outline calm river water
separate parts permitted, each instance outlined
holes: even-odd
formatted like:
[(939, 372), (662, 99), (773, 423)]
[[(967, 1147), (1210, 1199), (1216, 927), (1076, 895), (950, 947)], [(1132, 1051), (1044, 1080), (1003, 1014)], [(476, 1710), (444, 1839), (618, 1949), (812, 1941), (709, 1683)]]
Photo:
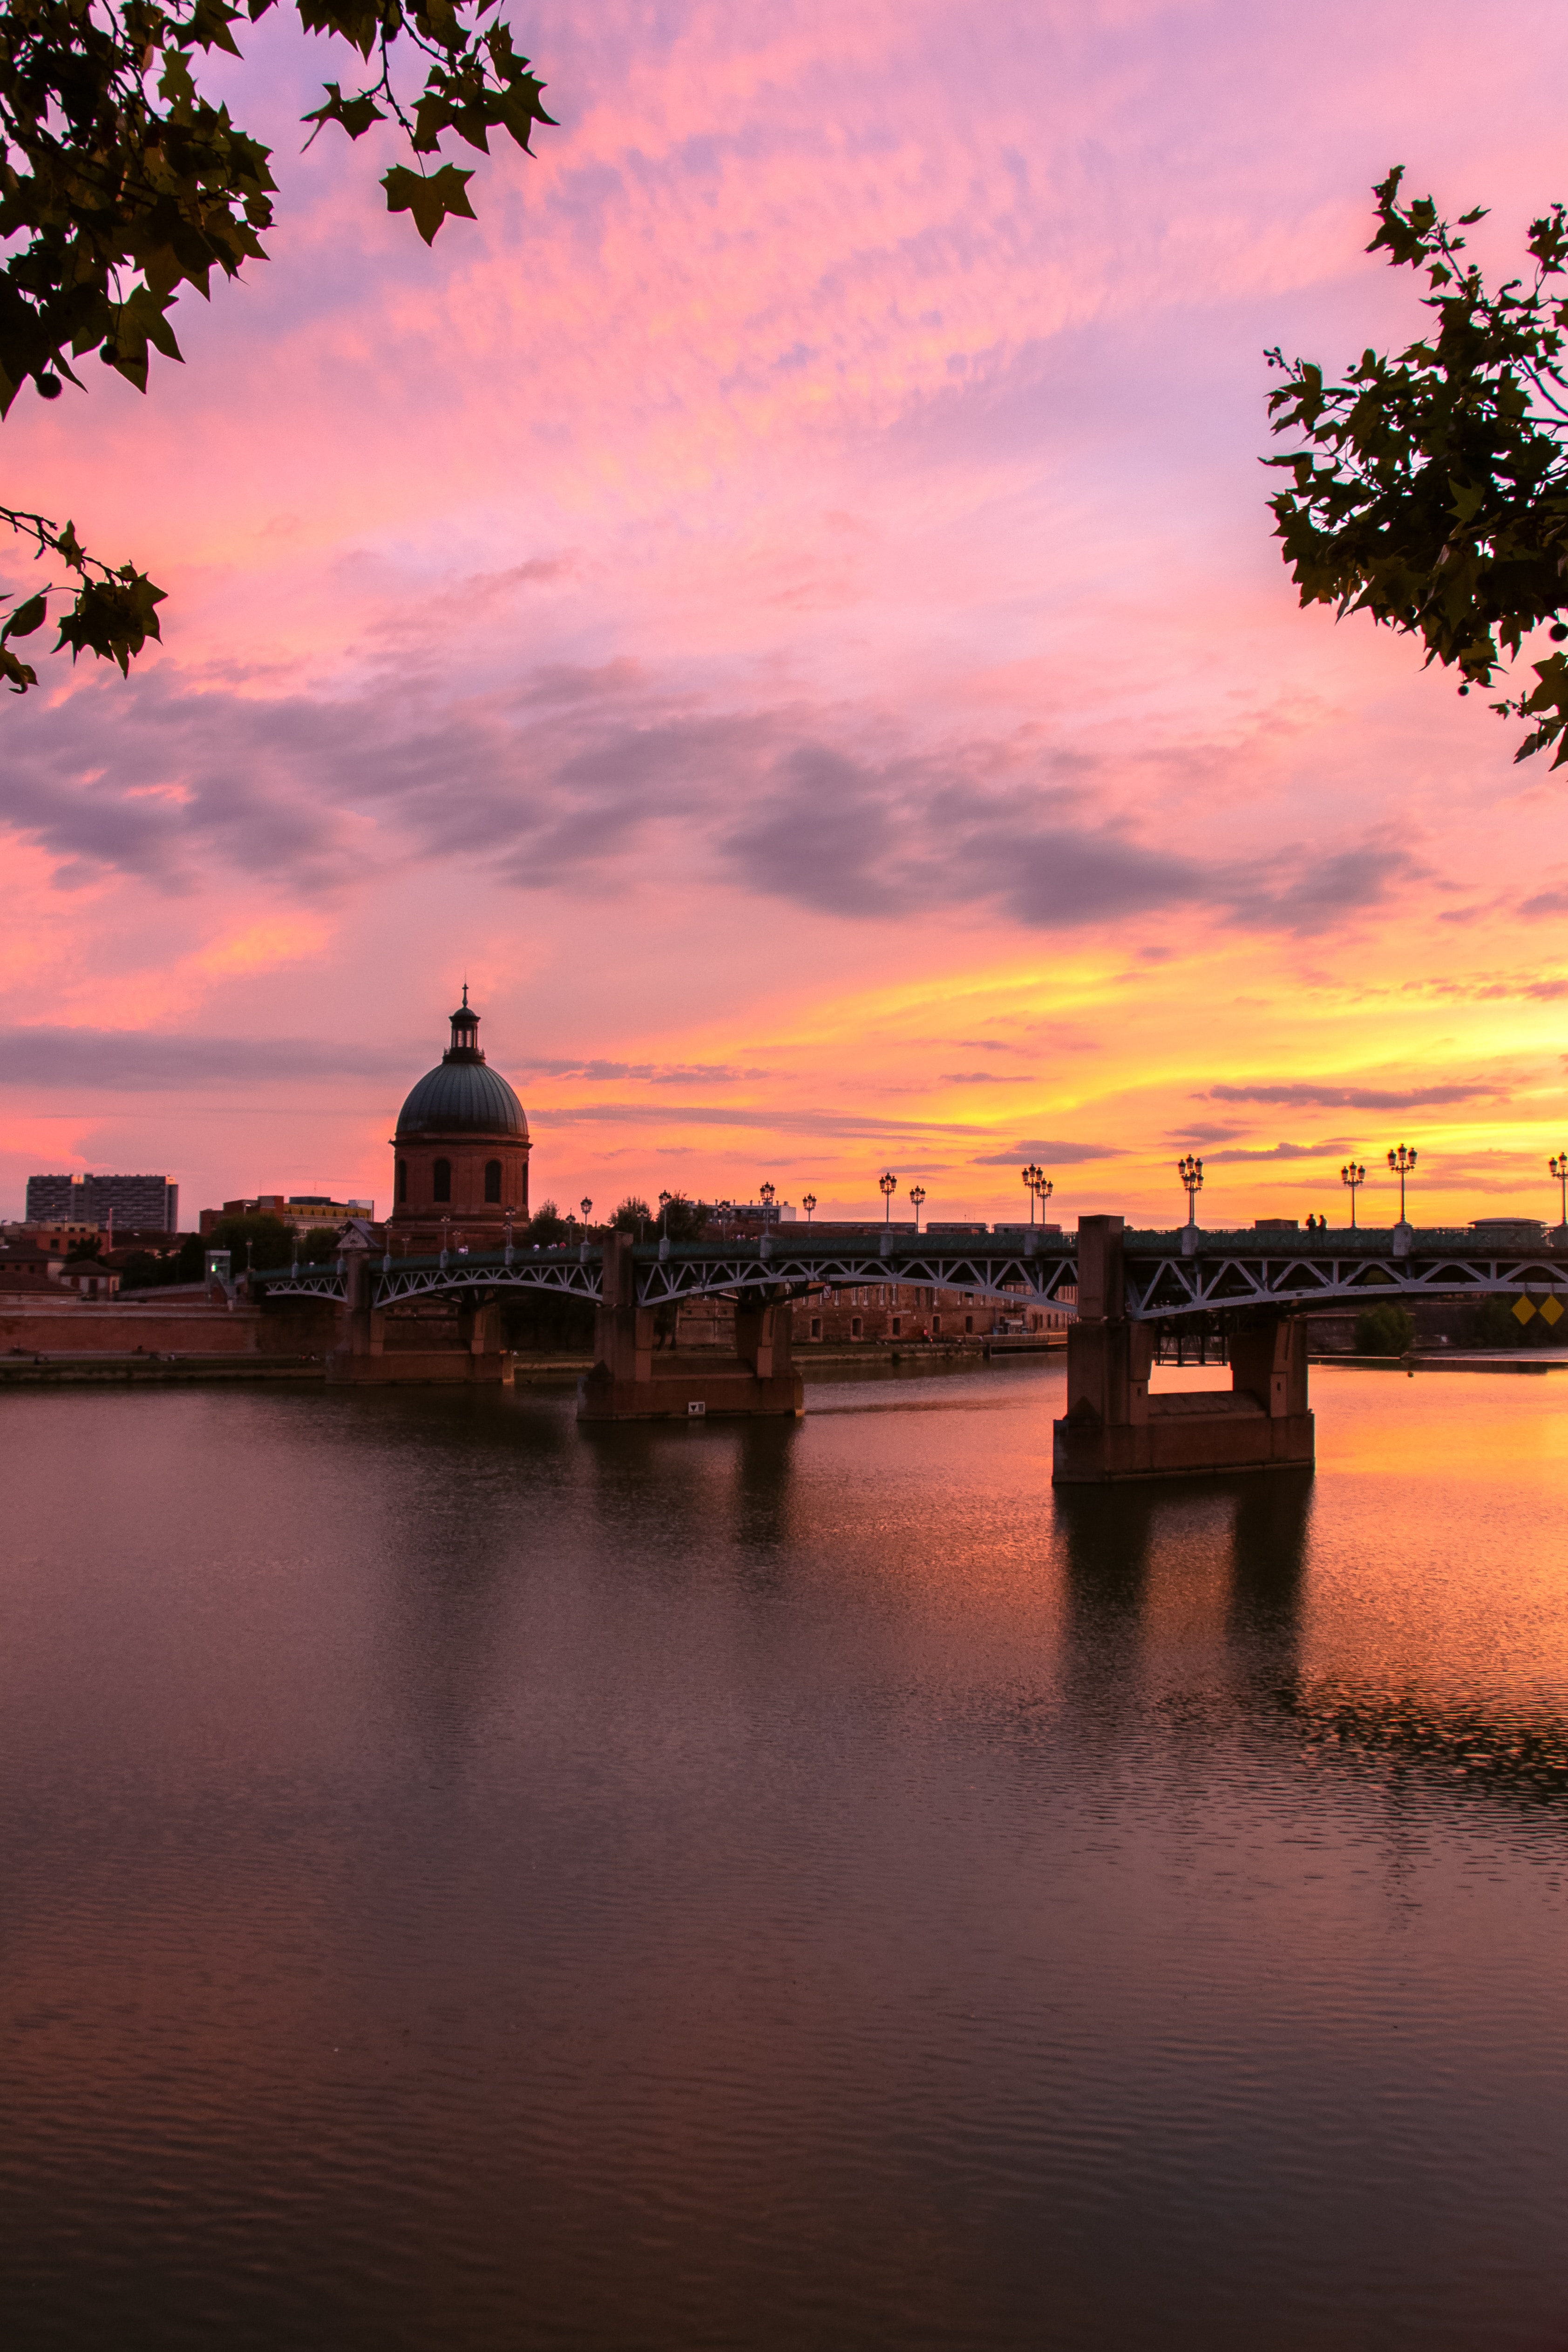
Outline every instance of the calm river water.
[(577, 1432), (568, 1397), (205, 1391), (7, 1395), (0, 1646), (1, 2326), (7, 2348), (530, 2352), (538, 2347), (911, 2347), (1561, 2352), (1568, 2342), (1568, 1377), (1314, 1373), (1318, 1474), (1053, 1497), (1048, 1468), (1058, 1367), (813, 1384), (805, 1424)]

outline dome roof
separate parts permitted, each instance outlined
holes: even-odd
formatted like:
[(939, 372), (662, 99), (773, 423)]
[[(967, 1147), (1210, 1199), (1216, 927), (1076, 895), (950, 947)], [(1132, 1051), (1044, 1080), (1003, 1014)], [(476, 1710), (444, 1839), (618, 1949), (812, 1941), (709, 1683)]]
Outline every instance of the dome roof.
[(395, 1133), (398, 1142), (423, 1135), (473, 1134), (528, 1140), (528, 1127), (520, 1099), (507, 1081), (489, 1067), (477, 1042), (479, 1017), (468, 1006), (466, 984), (461, 1006), (451, 1017), (452, 1044), (439, 1066), (429, 1072), (413, 1087), (399, 1114)]
[(482, 1060), (445, 1060), (418, 1081), (404, 1103), (395, 1129), (397, 1140), (410, 1139), (421, 1134), (478, 1133), (528, 1139), (528, 1128), (521, 1104), (510, 1085)]

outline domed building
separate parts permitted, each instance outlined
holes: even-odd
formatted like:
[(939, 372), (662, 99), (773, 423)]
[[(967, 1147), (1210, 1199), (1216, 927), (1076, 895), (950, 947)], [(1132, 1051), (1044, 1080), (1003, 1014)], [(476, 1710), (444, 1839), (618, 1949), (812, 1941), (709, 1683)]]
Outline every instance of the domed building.
[(523, 1108), (510, 1084), (489, 1066), (478, 1041), (479, 1017), (468, 1005), (466, 983), (461, 1006), (451, 1014), (451, 1043), (438, 1065), (417, 1082), (403, 1104), (395, 1136), (394, 1208), (387, 1225), (408, 1244), (440, 1245), (444, 1226), (478, 1247), (499, 1245), (510, 1211), (520, 1223), (528, 1216), (528, 1166), (531, 1143)]

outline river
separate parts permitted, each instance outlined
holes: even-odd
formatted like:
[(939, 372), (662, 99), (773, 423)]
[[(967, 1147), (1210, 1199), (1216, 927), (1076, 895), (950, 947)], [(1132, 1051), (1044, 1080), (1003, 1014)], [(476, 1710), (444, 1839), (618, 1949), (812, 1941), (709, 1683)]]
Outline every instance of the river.
[(350, 2352), (1067, 2347), (1067, 2352), (1543, 2352), (1568, 2343), (1568, 1377), (1315, 1371), (1318, 1473), (1053, 1496), (1048, 1475), (1060, 1367), (812, 1381), (805, 1423), (577, 1431), (567, 1395), (196, 1389), (8, 1394), (0, 1634), (0, 2260), (7, 2348)]

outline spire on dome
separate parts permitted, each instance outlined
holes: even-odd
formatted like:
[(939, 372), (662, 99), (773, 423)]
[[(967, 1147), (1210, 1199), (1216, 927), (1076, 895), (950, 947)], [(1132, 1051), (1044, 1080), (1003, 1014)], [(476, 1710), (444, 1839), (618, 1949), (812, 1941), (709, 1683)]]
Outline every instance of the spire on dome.
[(461, 1006), (451, 1014), (451, 1045), (442, 1059), (447, 1063), (456, 1060), (482, 1062), (485, 1057), (478, 1044), (479, 1015), (468, 1005), (468, 982), (464, 981)]

